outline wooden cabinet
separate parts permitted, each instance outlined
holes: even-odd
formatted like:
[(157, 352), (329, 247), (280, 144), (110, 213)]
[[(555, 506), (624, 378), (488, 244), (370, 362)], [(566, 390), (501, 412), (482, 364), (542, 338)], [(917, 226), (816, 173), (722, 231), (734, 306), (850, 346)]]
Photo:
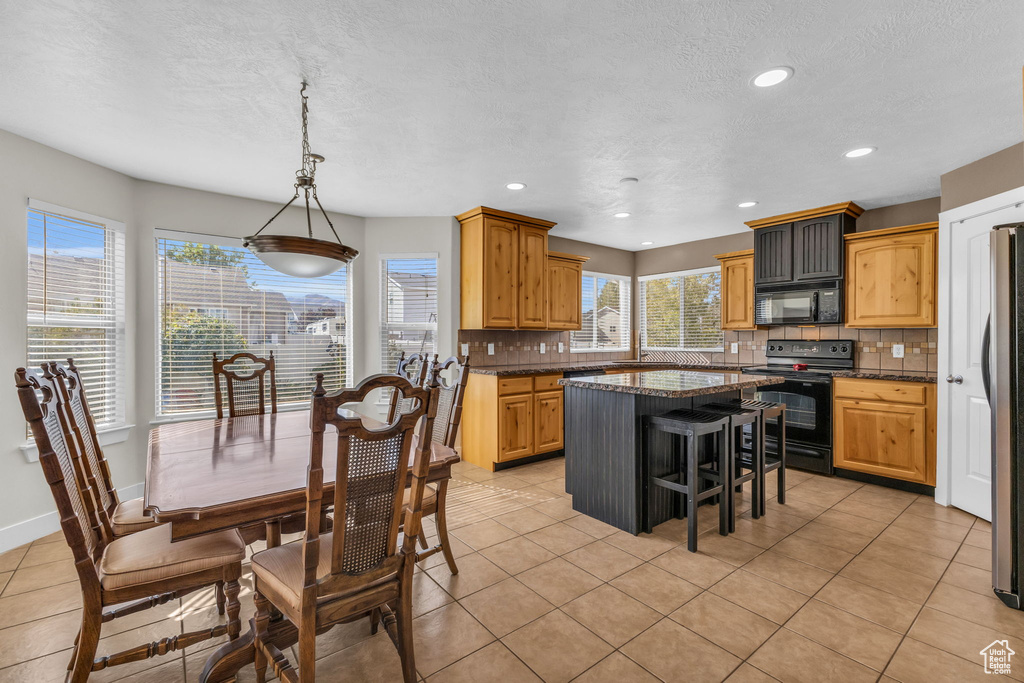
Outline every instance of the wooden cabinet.
[(563, 389), (557, 382), (561, 374), (529, 376), (498, 377), (472, 373), (468, 382), (464, 402), (462, 424), (462, 458), (468, 462), (494, 471), (496, 464), (559, 450), (564, 447), (563, 415), (564, 411)]
[[(580, 329), (580, 294), (581, 264), (588, 258), (547, 252), (548, 232), (556, 223), (484, 207), (479, 207), (457, 216), (461, 226), (461, 329), (536, 329), (571, 330)], [(552, 322), (549, 317), (552, 313), (556, 316)]]
[(553, 330), (581, 330), (581, 297), (582, 265), (589, 258), (558, 252), (547, 252), (547, 328)]
[(723, 330), (755, 330), (754, 315), (754, 251), (751, 249), (714, 256), (721, 262), (721, 326)]
[(937, 326), (937, 248), (938, 222), (933, 222), (847, 235), (845, 242), (847, 267), (846, 294), (846, 326), (856, 328), (888, 328), (933, 327)]
[(842, 278), (844, 273), (843, 236), (855, 230), (856, 219), (864, 210), (852, 202), (848, 202), (747, 222), (748, 226), (755, 229), (754, 248), (754, 276), (756, 284), (762, 285)]
[(936, 420), (935, 385), (928, 383), (836, 378), (834, 382), (834, 467), (932, 486), (935, 486), (936, 454), (935, 438)]

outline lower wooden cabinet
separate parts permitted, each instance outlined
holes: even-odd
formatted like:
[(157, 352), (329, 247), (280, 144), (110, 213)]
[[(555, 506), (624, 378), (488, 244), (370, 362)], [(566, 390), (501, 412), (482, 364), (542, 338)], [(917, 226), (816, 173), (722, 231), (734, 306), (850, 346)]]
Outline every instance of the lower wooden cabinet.
[(834, 467), (934, 486), (936, 465), (935, 429), (936, 421), (935, 384), (926, 383), (838, 378), (834, 380)]
[(549, 375), (499, 377), (474, 373), (470, 375), (464, 401), (462, 423), (462, 459), (478, 466), (493, 470), (496, 464), (534, 455), (555, 451), (564, 448), (563, 414), (564, 410), (563, 390), (556, 382), (562, 375)]

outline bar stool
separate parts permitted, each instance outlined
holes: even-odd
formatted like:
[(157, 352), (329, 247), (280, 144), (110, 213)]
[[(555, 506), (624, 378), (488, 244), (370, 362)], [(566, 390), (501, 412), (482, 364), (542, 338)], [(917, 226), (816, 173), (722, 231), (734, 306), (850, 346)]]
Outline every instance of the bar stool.
[[(736, 506), (732, 490), (741, 491), (743, 483), (752, 482), (752, 498), (751, 513), (753, 518), (760, 518), (762, 511), (760, 503), (764, 487), (762, 414), (760, 410), (744, 406), (740, 400), (707, 403), (698, 407), (700, 410), (721, 416), (728, 420), (729, 425), (728, 456), (727, 455), (729, 482), (727, 499), (729, 508), (728, 527), (730, 532), (735, 531), (735, 512)], [(750, 424), (752, 440), (750, 450), (744, 448), (743, 435), (743, 428)]]
[[(700, 502), (714, 496), (722, 496), (719, 508), (719, 533), (727, 536), (730, 507), (725, 501), (729, 482), (729, 419), (723, 416), (701, 411), (682, 409), (655, 416), (645, 415), (642, 421), (642, 449), (647, 487), (647, 507), (644, 524), (646, 534), (653, 531), (653, 487), (661, 487), (684, 496), (688, 533), (688, 550), (697, 552), (697, 509)], [(653, 430), (680, 437), (671, 436), (676, 466), (674, 471), (661, 476), (651, 475), (650, 435)], [(709, 440), (700, 437), (710, 436), (711, 453), (701, 452)], [(683, 506), (676, 505), (677, 518), (681, 518)], [(711, 483), (702, 490), (701, 481)]]
[[(785, 404), (751, 399), (740, 399), (739, 401), (745, 408), (759, 410), (761, 414), (759, 440), (762, 445), (763, 453), (762, 459), (765, 476), (769, 471), (778, 470), (777, 481), (777, 499), (780, 504), (785, 504), (786, 435)], [(768, 420), (775, 420), (776, 428), (776, 452), (774, 456), (767, 451), (766, 428)], [(766, 508), (766, 486), (761, 486), (759, 504), (761, 515), (765, 514)]]

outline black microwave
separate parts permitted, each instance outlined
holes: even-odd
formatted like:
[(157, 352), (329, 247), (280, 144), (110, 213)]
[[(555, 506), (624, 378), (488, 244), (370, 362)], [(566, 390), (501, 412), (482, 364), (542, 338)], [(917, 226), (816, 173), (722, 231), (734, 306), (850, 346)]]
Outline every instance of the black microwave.
[(796, 325), (837, 324), (842, 322), (842, 289), (838, 287), (818, 288), (795, 287), (791, 286), (769, 290), (759, 290), (755, 292), (755, 324), (760, 326), (785, 325)]

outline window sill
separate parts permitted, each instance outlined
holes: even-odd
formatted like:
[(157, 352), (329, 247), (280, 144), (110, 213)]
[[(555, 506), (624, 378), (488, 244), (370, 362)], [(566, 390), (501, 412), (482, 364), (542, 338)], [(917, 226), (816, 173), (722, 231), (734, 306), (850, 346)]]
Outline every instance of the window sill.
[[(125, 442), (128, 438), (130, 431), (136, 425), (130, 424), (113, 426), (98, 429), (98, 438), (101, 446), (105, 446)], [(38, 462), (39, 458), (38, 450), (34, 441), (30, 441), (19, 446), (19, 449), (27, 462), (31, 463)]]

